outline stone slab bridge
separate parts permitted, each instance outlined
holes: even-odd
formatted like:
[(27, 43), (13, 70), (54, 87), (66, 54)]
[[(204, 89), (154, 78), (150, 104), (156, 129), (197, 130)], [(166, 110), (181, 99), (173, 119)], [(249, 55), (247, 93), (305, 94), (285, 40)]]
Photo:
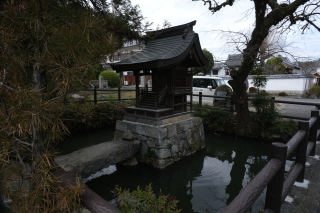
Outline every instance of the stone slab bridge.
[(140, 149), (140, 141), (134, 140), (135, 141), (115, 140), (106, 142), (96, 145), (84, 148), (66, 155), (59, 156), (55, 158), (55, 162), (62, 168), (70, 174), (74, 175), (78, 173), (82, 177), (87, 177), (101, 170), (102, 169), (133, 158)]

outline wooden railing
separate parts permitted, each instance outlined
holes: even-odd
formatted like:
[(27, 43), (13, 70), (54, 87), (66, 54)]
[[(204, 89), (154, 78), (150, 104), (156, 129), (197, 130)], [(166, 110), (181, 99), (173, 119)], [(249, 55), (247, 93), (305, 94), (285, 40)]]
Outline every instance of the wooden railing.
[[(114, 89), (99, 89), (93, 88), (95, 89), (84, 90), (85, 92), (93, 92), (93, 100), (86, 100), (86, 102), (94, 102), (94, 106), (95, 104), (96, 106), (97, 102), (101, 102), (110, 101), (110, 99), (102, 100), (100, 100), (97, 98), (98, 94), (99, 91), (104, 92), (109, 92), (116, 93), (117, 95), (117, 99), (115, 99), (119, 101), (128, 100), (134, 100), (137, 98), (121, 98), (121, 92), (130, 91), (135, 91), (135, 89), (120, 89), (122, 88)], [(73, 93), (75, 93), (79, 92), (79, 89), (78, 91), (74, 91)], [(84, 91), (82, 90), (80, 90), (82, 92)], [(82, 94), (80, 93), (79, 93), (80, 95)], [(67, 101), (64, 102), (67, 103)]]
[(158, 106), (162, 100), (165, 96), (167, 92), (167, 88), (168, 89), (166, 86), (165, 89), (164, 87), (160, 93), (159, 94), (158, 98), (157, 102), (158, 100)]
[(173, 91), (175, 95), (176, 94), (181, 94), (192, 93), (192, 87), (174, 87)]
[[(299, 121), (298, 128), (298, 132), (285, 144), (276, 142), (271, 144), (273, 145), (272, 154), (272, 158), (260, 172), (249, 183), (227, 207), (223, 213), (246, 213), (249, 209), (267, 186), (267, 190), (265, 202), (265, 213), (279, 213), (281, 206), (293, 185), (295, 181), (300, 182), (304, 181), (306, 159), (310, 156), (315, 156), (316, 142), (320, 134), (320, 127), (319, 110), (311, 110), (311, 118), (307, 121)], [(284, 175), (286, 160), (295, 149), (296, 151), (296, 156), (295, 165), (286, 179), (284, 181)]]

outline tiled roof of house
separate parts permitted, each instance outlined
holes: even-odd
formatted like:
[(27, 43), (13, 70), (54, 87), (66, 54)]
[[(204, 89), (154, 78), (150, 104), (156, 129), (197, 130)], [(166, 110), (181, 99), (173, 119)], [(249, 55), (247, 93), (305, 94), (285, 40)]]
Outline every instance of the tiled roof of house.
[(232, 67), (238, 67), (242, 64), (243, 58), (242, 54), (230, 54), (232, 55), (228, 55), (228, 58), (226, 62), (225, 63), (227, 66), (231, 68)]
[(214, 65), (215, 66), (211, 69), (216, 70), (222, 69), (220, 68), (227, 66), (223, 63), (221, 62), (215, 62)]
[(283, 61), (282, 63), (287, 67), (289, 67), (293, 69), (297, 69), (297, 70), (301, 69), (301, 68), (298, 62), (294, 61), (292, 61), (288, 58), (283, 56), (278, 56), (281, 57)]
[(194, 49), (193, 54), (196, 54), (198, 59), (199, 59), (197, 64), (193, 64), (196, 66), (201, 66), (206, 65), (209, 61), (204, 55), (202, 51), (200, 43), (198, 34), (193, 31), (193, 26), (197, 22), (195, 21), (189, 23), (157, 31), (148, 32), (149, 35), (154, 35), (154, 39), (148, 42), (146, 46), (139, 52), (131, 57), (116, 63), (110, 64), (112, 68), (118, 72), (125, 70), (137, 70), (148, 69), (159, 70), (166, 67), (170, 67), (182, 62), (185, 58), (189, 56), (190, 52)]

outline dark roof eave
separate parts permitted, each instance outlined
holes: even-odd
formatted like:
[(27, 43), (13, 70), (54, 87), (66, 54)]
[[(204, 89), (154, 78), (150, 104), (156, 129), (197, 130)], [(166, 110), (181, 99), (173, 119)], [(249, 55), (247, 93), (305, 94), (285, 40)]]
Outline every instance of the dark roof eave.
[(113, 70), (116, 70), (116, 72), (129, 71), (142, 70), (146, 69), (155, 71), (175, 66), (180, 63), (186, 58), (193, 46), (195, 46), (195, 52), (200, 60), (200, 66), (203, 66), (209, 63), (209, 59), (207, 59), (203, 53), (199, 40), (198, 34), (195, 33), (194, 36), (189, 45), (183, 53), (176, 57), (168, 59), (159, 59), (152, 61), (140, 63), (132, 64), (110, 64)]

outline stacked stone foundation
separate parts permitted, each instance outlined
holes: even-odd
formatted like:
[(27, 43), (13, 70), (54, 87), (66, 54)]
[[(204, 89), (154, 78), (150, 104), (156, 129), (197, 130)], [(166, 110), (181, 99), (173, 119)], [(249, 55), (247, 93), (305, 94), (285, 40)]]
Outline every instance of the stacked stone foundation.
[(136, 140), (140, 140), (140, 148), (139, 152), (136, 156), (138, 161), (153, 165), (154, 167), (162, 169), (196, 152), (201, 149), (205, 148), (205, 135), (201, 118), (195, 117), (191, 117), (191, 118), (163, 125), (157, 126), (123, 120), (123, 121), (118, 120), (116, 124), (115, 139)]

